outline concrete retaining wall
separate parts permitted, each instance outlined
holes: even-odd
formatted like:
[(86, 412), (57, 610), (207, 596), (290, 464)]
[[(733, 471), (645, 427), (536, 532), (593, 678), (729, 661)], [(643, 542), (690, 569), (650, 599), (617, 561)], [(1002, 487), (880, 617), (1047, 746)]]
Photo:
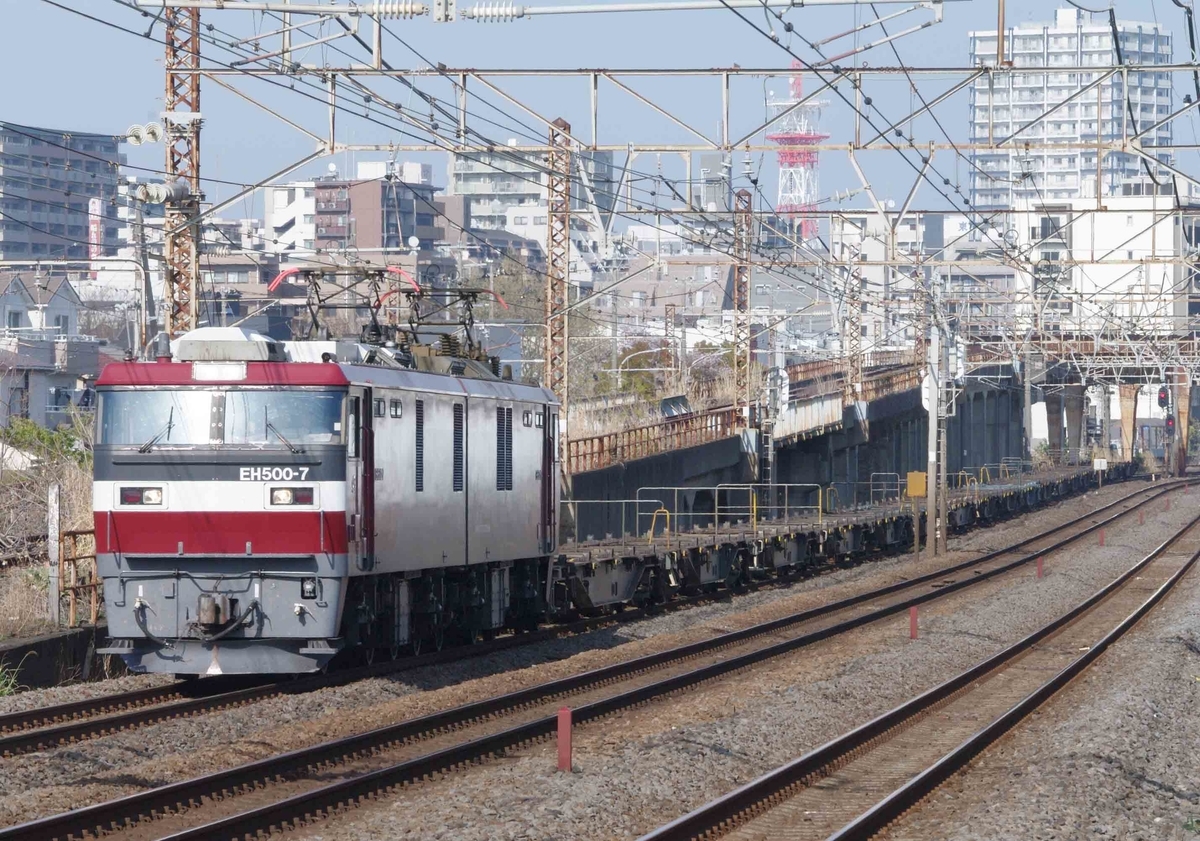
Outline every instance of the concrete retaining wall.
[[(21, 687), (36, 688), (57, 685), (66, 682), (87, 679), (95, 676), (104, 667), (94, 651), (107, 636), (107, 629), (104, 625), (93, 628), (79, 628), (39, 637), (12, 640), (0, 643), (0, 665), (7, 669), (18, 669), (17, 682)], [(116, 659), (108, 668), (124, 671), (124, 667)]]

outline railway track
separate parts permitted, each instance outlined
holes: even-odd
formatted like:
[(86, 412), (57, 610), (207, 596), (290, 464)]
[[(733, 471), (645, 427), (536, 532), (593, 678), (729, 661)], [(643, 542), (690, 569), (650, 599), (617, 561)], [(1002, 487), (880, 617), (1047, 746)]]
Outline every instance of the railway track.
[[(445, 664), (469, 657), (485, 656), (517, 646), (590, 631), (613, 623), (635, 621), (654, 611), (676, 610), (728, 597), (728, 591), (683, 598), (669, 604), (628, 610), (620, 614), (588, 618), (518, 636), (505, 636), (473, 645), (295, 679), (280, 680), (215, 678), (127, 692), (0, 716), (0, 757), (9, 757), (102, 736), (173, 719), (205, 714), (288, 694), (299, 694), (427, 666)], [(1101, 514), (1146, 496), (1148, 501), (1184, 483), (1171, 482), (1137, 490), (1085, 516), (971, 563), (977, 564), (1017, 550)], [(747, 589), (785, 585), (793, 579), (750, 583)], [(958, 567), (944, 571), (953, 574)]]
[[(729, 674), (1003, 574), (1066, 546), (1181, 487), (1176, 483), (1136, 491), (1092, 513), (982, 557), (911, 580), (715, 638), (291, 752), (0, 831), (0, 839), (48, 839), (125, 828), (122, 837), (146, 838), (177, 830), (173, 840), (239, 836), (311, 818), (350, 803), (548, 736), (555, 731), (557, 707), (570, 699), (576, 723), (587, 722)], [(201, 803), (205, 823), (198, 826), (188, 810)], [(149, 824), (135, 825), (151, 815), (160, 819)]]
[(1200, 557), (1200, 520), (1199, 516), (1114, 581), (1063, 616), (973, 668), (798, 759), (644, 837), (639, 841), (685, 841), (722, 838), (737, 841), (825, 839), (832, 841), (867, 841), (896, 821), (985, 748), (1025, 718), (1094, 661), (1167, 594)]
[[(588, 618), (520, 635), (510, 635), (468, 646), (406, 657), (400, 660), (342, 669), (327, 673), (275, 681), (249, 677), (241, 679), (230, 676), (181, 682), (0, 715), (0, 757), (10, 757), (168, 720), (209, 713), (287, 694), (299, 694), (434, 665), (441, 665), (567, 635), (583, 633), (612, 624), (646, 618), (651, 611), (637, 607), (617, 615)], [(728, 597), (728, 593), (698, 595), (656, 608), (660, 611), (677, 610)], [(751, 590), (786, 582), (755, 582)]]

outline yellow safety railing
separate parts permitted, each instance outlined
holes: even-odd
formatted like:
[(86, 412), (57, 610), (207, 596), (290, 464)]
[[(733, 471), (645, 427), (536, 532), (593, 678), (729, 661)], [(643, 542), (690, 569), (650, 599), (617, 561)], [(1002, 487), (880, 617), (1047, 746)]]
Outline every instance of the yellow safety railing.
[(652, 519), (648, 535), (648, 543), (653, 544), (657, 521), (657, 518), (660, 513), (664, 515), (664, 535), (666, 539), (666, 548), (670, 550), (670, 511), (664, 507), (660, 507), (653, 512)]

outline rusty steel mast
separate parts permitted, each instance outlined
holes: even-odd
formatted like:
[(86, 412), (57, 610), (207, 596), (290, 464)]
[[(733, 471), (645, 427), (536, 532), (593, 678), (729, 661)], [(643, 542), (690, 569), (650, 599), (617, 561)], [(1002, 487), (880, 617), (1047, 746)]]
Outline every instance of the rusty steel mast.
[(570, 245), (570, 199), (571, 147), (570, 124), (558, 117), (551, 126), (549, 133), (548, 178), (547, 186), (548, 214), (547, 260), (545, 306), (545, 364), (544, 383), (562, 402), (564, 420), (568, 406), (568, 317), (566, 310), (568, 304)]
[(198, 321), (197, 300), (200, 284), (198, 219), (201, 196), (200, 181), (200, 18), (198, 9), (168, 7), (163, 10), (166, 27), (165, 88), (166, 172), (169, 185), (173, 186), (165, 207), (164, 232), (165, 282), (165, 328), (168, 335), (175, 336), (195, 328)]

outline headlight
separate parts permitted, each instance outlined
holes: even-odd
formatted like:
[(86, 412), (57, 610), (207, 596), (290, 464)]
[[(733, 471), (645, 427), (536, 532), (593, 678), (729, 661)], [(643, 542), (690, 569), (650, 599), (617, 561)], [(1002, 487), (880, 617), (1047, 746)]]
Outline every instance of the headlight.
[(153, 505), (157, 506), (163, 504), (163, 489), (159, 487), (121, 487), (119, 493), (119, 500), (121, 505)]
[(314, 489), (310, 487), (300, 487), (296, 488), (271, 488), (271, 505), (312, 505), (314, 501)]
[(303, 578), (301, 581), (301, 595), (303, 599), (315, 599), (317, 595), (317, 580), (314, 578)]

